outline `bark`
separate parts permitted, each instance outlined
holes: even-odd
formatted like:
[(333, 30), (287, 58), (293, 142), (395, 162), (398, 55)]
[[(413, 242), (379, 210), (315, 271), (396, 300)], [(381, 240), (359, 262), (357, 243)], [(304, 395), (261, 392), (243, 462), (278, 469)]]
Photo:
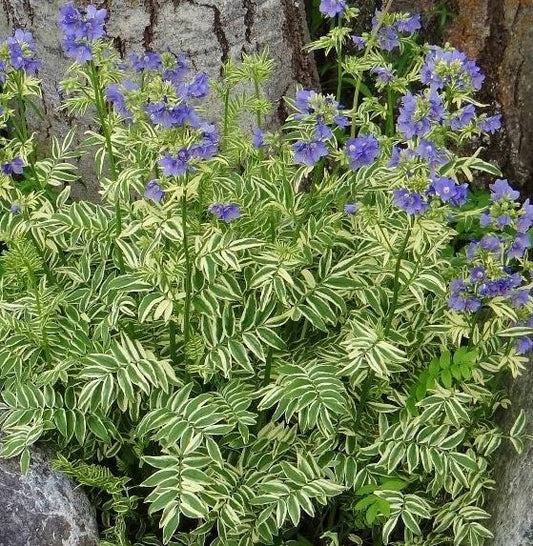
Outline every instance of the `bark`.
[[(270, 123), (275, 124), (282, 120), (285, 114), (282, 97), (293, 92), (297, 83), (307, 86), (317, 86), (316, 70), (312, 57), (301, 52), (308, 39), (302, 0), (107, 0), (95, 2), (109, 10), (107, 30), (118, 51), (124, 56), (133, 51), (170, 49), (175, 52), (186, 52), (196, 69), (207, 71), (213, 78), (218, 76), (223, 62), (230, 58), (238, 59), (242, 52), (262, 51), (266, 47), (276, 64), (275, 74), (267, 89), (267, 95), (275, 105)], [(45, 123), (34, 128), (46, 139), (51, 135), (63, 134), (73, 122), (62, 112), (58, 111), (61, 95), (59, 85), (69, 61), (63, 55), (60, 42), (60, 33), (56, 23), (58, 11), (64, 0), (0, 0), (0, 36), (9, 34), (14, 26), (33, 30), (40, 55), (44, 62), (40, 75), (43, 80)], [(75, 192), (78, 197), (97, 198), (95, 185), (84, 191)], [(219, 107), (214, 100), (208, 106), (215, 118)], [(82, 174), (88, 174), (89, 170), (80, 164)], [(78, 1), (77, 5), (81, 6), (89, 2)], [(79, 132), (86, 128), (82, 125)]]

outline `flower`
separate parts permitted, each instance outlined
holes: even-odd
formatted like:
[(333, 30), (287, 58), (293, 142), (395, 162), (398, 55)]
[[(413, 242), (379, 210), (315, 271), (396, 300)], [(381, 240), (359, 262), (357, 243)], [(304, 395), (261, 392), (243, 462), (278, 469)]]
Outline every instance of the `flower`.
[[(432, 181), (431, 187), (443, 202), (451, 202), (455, 198), (459, 197), (457, 194), (458, 187), (456, 183), (451, 179), (447, 177), (439, 177), (435, 176)], [(460, 196), (459, 200), (462, 201), (462, 196)]]
[(511, 304), (514, 308), (522, 308), (526, 306), (529, 302), (529, 290), (525, 289), (520, 290), (516, 290), (510, 294), (508, 299)]
[(533, 223), (533, 205), (530, 204), (530, 200), (526, 199), (522, 206), (520, 210), (520, 215), (516, 223), (516, 227), (518, 232), (523, 233), (527, 232)]
[(449, 121), (449, 126), (454, 130), (459, 130), (466, 126), (475, 116), (476, 113), (474, 105), (469, 104), (457, 111)]
[(16, 174), (19, 175), (23, 174), (23, 170), (25, 163), (23, 159), (19, 157), (17, 157), (6, 163), (2, 164), (1, 169), (2, 173), (8, 176)]
[(202, 132), (202, 141), (199, 143), (192, 146), (190, 151), (192, 156), (203, 159), (207, 159), (214, 156), (218, 152), (219, 136), (215, 126), (211, 124), (205, 123), (201, 126)]
[(417, 31), (421, 28), (421, 18), (420, 14), (408, 14), (404, 14), (404, 18), (401, 19), (396, 22), (396, 27), (398, 31), (403, 32), (409, 33), (413, 33)]
[(333, 133), (329, 126), (328, 126), (324, 123), (320, 121), (318, 121), (315, 126), (315, 138), (318, 140), (326, 140), (330, 139), (333, 135)]
[(297, 141), (293, 144), (294, 154), (294, 160), (298, 163), (303, 164), (310, 167), (315, 165), (319, 161), (321, 157), (325, 157), (329, 154), (326, 146), (321, 140), (314, 140), (312, 141)]
[(519, 233), (514, 239), (511, 244), (507, 253), (509, 258), (521, 258), (526, 250), (531, 247), (531, 241), (529, 235), (525, 233)]
[(68, 37), (63, 40), (63, 49), (67, 57), (74, 59), (77, 62), (82, 65), (91, 60), (92, 60), (92, 50), (89, 44), (85, 42), (79, 40), (74, 37)]
[(491, 134), (493, 134), (499, 130), (502, 125), (502, 121), (501, 123), (502, 118), (501, 114), (496, 114), (496, 115), (488, 117), (479, 121), (478, 126), (481, 131)]
[(264, 142), (264, 135), (262, 131), (259, 127), (253, 127), (252, 130), (252, 143), (255, 148), (260, 148), (264, 147), (265, 143)]
[(226, 223), (229, 223), (237, 219), (241, 216), (240, 206), (238, 204), (234, 203), (225, 204), (221, 203), (214, 203), (207, 209), (220, 220)]
[(310, 102), (312, 98), (316, 96), (316, 92), (311, 90), (307, 90), (303, 89), (304, 90), (298, 90), (295, 95), (295, 106), (297, 110), (303, 113), (308, 114), (313, 113), (314, 109), (310, 106)]
[(352, 36), (351, 39), (357, 49), (360, 50), (364, 49), (366, 46), (366, 42), (364, 38), (360, 36)]
[(513, 201), (519, 198), (520, 194), (517, 190), (513, 190), (506, 179), (497, 179), (494, 183), (489, 185), (491, 192), (491, 197), (492, 201), (497, 202), (507, 199)]
[(196, 74), (192, 82), (186, 88), (185, 94), (186, 98), (192, 98), (199, 99), (203, 98), (208, 94), (209, 90), (209, 77), (206, 72), (201, 72)]
[(16, 214), (20, 212), (20, 206), (17, 204), (12, 204), (10, 207), (10, 211), (12, 214)]
[(190, 169), (188, 162), (191, 157), (191, 155), (189, 151), (185, 149), (180, 149), (175, 156), (173, 156), (167, 152), (159, 161), (159, 165), (163, 170), (163, 174), (168, 177), (175, 176), (180, 176), (186, 174)]
[(163, 66), (160, 54), (153, 52), (148, 51), (141, 56), (135, 53), (131, 53), (128, 59), (133, 68), (138, 72), (141, 72), (145, 70), (159, 70)]
[(35, 57), (36, 53), (35, 44), (32, 33), (21, 29), (14, 30), (14, 35), (6, 40), (9, 54), (9, 62), (14, 69), (23, 71), (30, 75), (35, 75), (42, 62)]
[(501, 249), (501, 242), (499, 238), (495, 235), (491, 234), (486, 234), (488, 235), (483, 236), (479, 243), (480, 247), (484, 250), (495, 253)]
[(411, 215), (415, 215), (422, 214), (428, 210), (429, 206), (422, 195), (415, 192), (411, 192), (407, 189), (398, 189), (393, 191), (393, 201), (394, 205)]
[(429, 165), (433, 168), (437, 166), (441, 165), (447, 162), (448, 158), (445, 150), (437, 148), (434, 142), (424, 138), (421, 138), (420, 142), (415, 151), (418, 156), (428, 161)]
[(426, 115), (418, 111), (416, 98), (410, 93), (408, 93), (401, 98), (400, 112), (397, 121), (398, 129), (406, 139), (410, 139), (416, 136), (424, 136), (431, 128), (430, 118)]
[(127, 119), (132, 119), (132, 114), (126, 105), (124, 96), (123, 94), (117, 85), (109, 85), (106, 90), (106, 97), (107, 101), (111, 103), (116, 111), (123, 117)]
[(334, 17), (343, 13), (346, 7), (346, 0), (321, 0), (319, 7), (319, 11), (324, 14), (330, 17)]
[(526, 337), (521, 337), (516, 340), (514, 345), (515, 351), (519, 355), (528, 353), (529, 352), (533, 349), (533, 342), (530, 338)]
[(344, 206), (344, 211), (346, 214), (351, 215), (355, 214), (357, 210), (357, 205), (353, 203), (349, 203)]
[(474, 283), (482, 281), (485, 277), (486, 271), (484, 267), (482, 266), (476, 266), (472, 268), (470, 275), (470, 280), (473, 284)]
[(165, 193), (159, 184), (159, 182), (156, 178), (147, 183), (145, 188), (144, 197), (153, 201), (159, 203), (164, 199)]
[(350, 169), (355, 170), (366, 165), (373, 163), (379, 155), (380, 149), (378, 140), (372, 135), (362, 135), (355, 138), (351, 138), (346, 141), (346, 151), (349, 159)]
[(388, 52), (392, 51), (400, 45), (399, 37), (397, 32), (395, 28), (391, 26), (382, 25), (377, 32), (377, 38), (379, 46), (383, 49)]
[(386, 68), (384, 67), (374, 67), (371, 71), (371, 73), (375, 75), (377, 80), (382, 83), (389, 83), (393, 81), (394, 77), (392, 72)]
[(145, 110), (153, 124), (160, 125), (165, 128), (174, 128), (188, 125), (194, 128), (200, 128), (201, 122), (194, 108), (184, 103), (169, 108), (166, 102), (160, 101), (161, 102), (151, 103), (145, 106)]

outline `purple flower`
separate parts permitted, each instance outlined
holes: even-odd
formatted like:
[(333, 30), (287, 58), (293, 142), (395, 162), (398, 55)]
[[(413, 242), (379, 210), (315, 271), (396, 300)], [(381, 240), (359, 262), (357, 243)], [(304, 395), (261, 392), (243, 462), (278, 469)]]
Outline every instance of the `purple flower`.
[(186, 91), (186, 98), (192, 98), (199, 99), (203, 98), (208, 94), (209, 90), (209, 77), (206, 72), (201, 72), (196, 74), (192, 82), (187, 86)]
[(485, 228), (489, 227), (490, 226), (492, 221), (491, 216), (489, 211), (484, 211), (480, 216), (479, 223), (480, 221), (480, 227)]
[(429, 53), (426, 57), (425, 62), (421, 70), (421, 82), (436, 89), (441, 89), (453, 84), (457, 86), (460, 90), (464, 90), (470, 87), (474, 90), (480, 90), (484, 77), (475, 62), (468, 59), (465, 54), (454, 49), (450, 50), (446, 50), (437, 46), (432, 46)]
[(334, 124), (338, 127), (344, 128), (349, 126), (350, 125), (350, 121), (347, 116), (339, 115), (334, 115), (333, 120)]
[(533, 205), (530, 204), (530, 200), (528, 199), (524, 202), (520, 211), (520, 215), (516, 223), (517, 230), (521, 233), (527, 232), (533, 223)]
[(90, 45), (86, 42), (78, 39), (73, 36), (69, 36), (64, 39), (62, 43), (64, 52), (65, 52), (66, 56), (73, 59), (81, 65), (82, 65), (91, 60), (92, 60), (92, 50)]
[[(2, 61), (0, 61), (0, 84), (1, 84), (5, 83), (6, 79), (5, 70), (6, 72), (6, 64)], [(4, 112), (0, 111), (0, 115)]]
[(163, 66), (160, 54), (153, 52), (145, 52), (143, 56), (139, 56), (138, 54), (134, 53), (130, 54), (129, 58), (129, 62), (137, 72), (141, 72), (145, 70), (159, 70)]
[(159, 203), (164, 199), (165, 195), (164, 191), (159, 184), (159, 180), (153, 179), (147, 183), (145, 188), (144, 197), (153, 201)]
[(394, 77), (391, 71), (384, 67), (374, 67), (371, 71), (371, 73), (375, 75), (377, 80), (383, 83), (389, 83), (393, 81)]
[(520, 337), (522, 338), (518, 338), (515, 342), (514, 349), (515, 347), (515, 352), (520, 355), (530, 352), (533, 347), (533, 341), (528, 337)]
[(508, 226), (512, 225), (512, 220), (509, 214), (502, 214), (498, 216), (496, 220), (496, 224), (499, 229), (503, 229)]
[(525, 233), (519, 233), (515, 238), (511, 244), (508, 251), (508, 258), (521, 258), (526, 250), (531, 247), (531, 241), (529, 235)]
[(16, 214), (20, 212), (20, 206), (17, 204), (12, 204), (10, 207), (10, 211), (12, 214)]
[(315, 126), (315, 138), (318, 140), (328, 140), (328, 139), (332, 138), (333, 134), (332, 130), (325, 123), (318, 121)]
[(449, 202), (455, 194), (456, 190), (456, 183), (452, 179), (445, 177), (434, 177), (431, 186), (434, 192), (439, 196), (441, 200), (445, 202)]
[(437, 148), (434, 142), (424, 138), (421, 138), (420, 142), (415, 151), (418, 156), (428, 161), (430, 167), (434, 168), (435, 167), (446, 163), (448, 159), (445, 150)]
[(357, 49), (359, 50), (363, 50), (366, 46), (366, 42), (365, 39), (360, 36), (352, 36), (352, 41)]
[(252, 140), (253, 147), (260, 148), (264, 147), (265, 143), (264, 142), (264, 135), (262, 131), (259, 127), (253, 127), (252, 130), (253, 135)]
[(334, 17), (343, 13), (346, 7), (346, 0), (321, 0), (319, 7), (319, 11), (324, 14), (330, 17)]
[(132, 114), (126, 105), (124, 96), (121, 91), (117, 85), (109, 85), (106, 91), (106, 97), (107, 101), (111, 103), (116, 111), (123, 117), (127, 119), (132, 119)]
[(207, 209), (220, 220), (226, 223), (229, 223), (237, 219), (241, 216), (241, 213), (239, 205), (235, 203), (226, 204), (220, 203), (214, 203)]
[(502, 118), (501, 114), (496, 114), (496, 115), (488, 117), (486, 119), (478, 121), (478, 126), (481, 131), (491, 134), (493, 134), (501, 128), (502, 124)]
[(406, 14), (406, 17), (396, 22), (396, 27), (400, 32), (413, 33), (417, 31), (421, 28), (421, 18), (420, 14)]
[(500, 251), (501, 247), (501, 243), (499, 238), (495, 235), (491, 234), (486, 234), (488, 235), (483, 236), (479, 243), (480, 247), (484, 250), (494, 253)]
[(372, 135), (362, 135), (355, 138), (351, 138), (346, 141), (346, 152), (348, 156), (351, 170), (355, 170), (363, 166), (373, 163), (378, 158), (380, 151), (379, 141)]
[(486, 271), (484, 267), (482, 266), (476, 266), (472, 268), (470, 275), (470, 280), (473, 284), (474, 283), (482, 281), (485, 277)]
[(35, 75), (42, 62), (35, 57), (36, 52), (34, 39), (31, 33), (18, 28), (12, 37), (9, 37), (6, 41), (8, 48), (9, 56), (9, 60), (12, 67), (17, 70), (21, 70), (25, 72), (29, 75)]
[(72, 3), (68, 3), (63, 6), (60, 10), (58, 18), (58, 23), (62, 30), (65, 35), (71, 36), (76, 35), (78, 31), (78, 27), (80, 23), (82, 16), (80, 12)]
[(90, 40), (94, 40), (102, 38), (105, 36), (105, 32), (104, 28), (107, 11), (104, 9), (98, 9), (93, 5), (88, 5), (86, 9), (85, 18), (85, 22), (83, 27), (82, 36)]
[(191, 157), (191, 155), (189, 151), (185, 149), (180, 149), (175, 156), (173, 156), (167, 152), (159, 161), (159, 165), (163, 170), (163, 174), (168, 177), (175, 176), (180, 176), (186, 174), (190, 169), (188, 162)]
[(175, 65), (172, 67), (165, 70), (163, 74), (163, 80), (168, 81), (177, 89), (179, 90), (184, 78), (189, 70), (189, 63), (188, 58), (183, 54), (181, 54), (175, 58)]
[(476, 112), (473, 104), (469, 104), (464, 107), (455, 113), (453, 117), (449, 121), (449, 126), (454, 130), (459, 130), (466, 126), (474, 117)]
[(329, 154), (326, 146), (321, 140), (315, 140), (313, 141), (296, 141), (293, 145), (294, 155), (294, 159), (297, 163), (305, 165), (309, 167), (313, 166), (323, 157), (325, 157)]
[(377, 40), (380, 47), (386, 51), (391, 52), (400, 45), (399, 37), (397, 32), (395, 28), (391, 26), (383, 25), (379, 29), (377, 33)]
[(428, 210), (429, 206), (422, 195), (418, 193), (410, 191), (404, 188), (404, 189), (393, 190), (393, 201), (394, 205), (411, 215), (415, 215), (422, 214)]
[(416, 136), (424, 136), (431, 128), (431, 124), (428, 116), (417, 113), (417, 102), (415, 98), (411, 93), (407, 93), (401, 100), (400, 112), (398, 118), (398, 129), (406, 139), (410, 139)]
[(526, 306), (529, 302), (529, 290), (525, 289), (521, 290), (516, 290), (510, 294), (508, 299), (511, 304), (514, 308), (522, 308)]
[(472, 260), (477, 253), (478, 250), (480, 245), (476, 242), (470, 242), (467, 246), (465, 250), (465, 253), (468, 260)]
[(202, 130), (202, 140), (199, 144), (195, 144), (191, 149), (191, 155), (203, 159), (208, 159), (214, 156), (218, 152), (219, 136), (215, 126), (214, 125), (205, 123), (201, 126)]
[(479, 310), (481, 306), (481, 302), (477, 298), (461, 295), (457, 295), (455, 296), (451, 296), (448, 300), (448, 305), (451, 310), (460, 312), (463, 311), (471, 312), (475, 312)]
[(313, 113), (314, 109), (310, 105), (310, 100), (316, 96), (315, 92), (311, 90), (307, 90), (303, 89), (304, 90), (298, 90), (295, 95), (295, 106), (297, 110), (303, 113), (308, 114)]
[(25, 163), (23, 159), (19, 157), (17, 157), (6, 163), (2, 164), (1, 169), (2, 173), (8, 176), (13, 175), (19, 175), (23, 174), (23, 170)]
[(491, 192), (491, 197), (492, 201), (497, 202), (507, 199), (514, 201), (519, 198), (520, 194), (517, 190), (513, 190), (506, 179), (497, 179), (494, 183), (489, 185)]
[(357, 205), (353, 203), (349, 203), (344, 206), (344, 212), (349, 215), (352, 215), (356, 213), (357, 209)]

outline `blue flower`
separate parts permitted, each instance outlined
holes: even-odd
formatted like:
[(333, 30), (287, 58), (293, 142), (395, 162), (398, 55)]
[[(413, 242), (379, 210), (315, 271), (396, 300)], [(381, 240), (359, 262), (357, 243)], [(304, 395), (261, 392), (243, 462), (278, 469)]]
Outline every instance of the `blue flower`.
[(241, 213), (239, 205), (235, 203), (224, 204), (222, 203), (214, 203), (207, 209), (220, 220), (226, 223), (229, 223), (237, 219), (241, 216)]
[(302, 113), (306, 114), (310, 114), (314, 112), (314, 109), (310, 106), (310, 102), (316, 95), (315, 91), (310, 90), (298, 90), (295, 95), (295, 105), (296, 109)]
[(525, 289), (521, 290), (516, 290), (510, 294), (508, 299), (511, 304), (514, 308), (522, 308), (526, 306), (529, 302), (529, 290)]
[(455, 113), (453, 117), (449, 121), (449, 126), (454, 130), (459, 130), (466, 126), (469, 122), (470, 123), (475, 116), (476, 113), (474, 105), (469, 104), (464, 107)]
[(315, 126), (315, 138), (318, 140), (327, 140), (333, 137), (333, 133), (329, 126), (328, 126), (324, 123), (320, 121), (318, 121)]
[(2, 164), (1, 169), (2, 173), (8, 176), (13, 175), (19, 175), (23, 174), (23, 170), (25, 163), (23, 159), (19, 157), (17, 157), (6, 163)]
[(159, 161), (159, 165), (162, 169), (164, 175), (168, 177), (175, 176), (180, 176), (186, 174), (190, 169), (188, 162), (191, 157), (191, 155), (189, 151), (185, 149), (180, 149), (175, 156), (173, 156), (167, 152)]
[(31, 33), (20, 29), (16, 29), (12, 37), (9, 37), (6, 41), (8, 48), (9, 56), (9, 60), (12, 67), (17, 70), (21, 70), (25, 72), (29, 75), (35, 75), (41, 65), (41, 61), (35, 57), (36, 53), (35, 42)]
[(62, 43), (64, 52), (68, 57), (73, 59), (77, 62), (82, 65), (91, 60), (92, 60), (92, 49), (88, 43), (80, 40), (72, 36), (65, 38)]
[(517, 190), (513, 190), (506, 179), (497, 179), (494, 183), (489, 185), (491, 192), (491, 197), (492, 201), (497, 202), (507, 199), (513, 201), (519, 198), (520, 194)]
[(17, 204), (12, 204), (10, 207), (10, 211), (12, 214), (16, 214), (20, 212), (20, 206)]
[(255, 148), (260, 148), (264, 147), (265, 143), (264, 142), (264, 135), (262, 131), (259, 127), (253, 127), (252, 130), (252, 143)]
[(159, 184), (159, 181), (155, 179), (149, 181), (146, 185), (144, 195), (145, 199), (150, 199), (156, 203), (160, 203), (164, 199), (165, 195), (164, 191)]
[(146, 52), (141, 56), (135, 53), (131, 53), (129, 56), (129, 61), (132, 66), (137, 72), (141, 72), (145, 70), (158, 70), (162, 68), (162, 62), (160, 54), (153, 52)]
[(355, 214), (357, 210), (357, 205), (353, 203), (349, 203), (344, 206), (344, 211), (346, 214), (351, 215)]
[(486, 211), (481, 214), (479, 219), (480, 225), (480, 227), (485, 228), (489, 227), (491, 225), (492, 221), (491, 216), (489, 211)]
[(377, 32), (377, 38), (379, 46), (386, 51), (390, 52), (400, 46), (399, 36), (396, 29), (392, 26), (382, 25)]
[(363, 50), (366, 46), (366, 42), (364, 38), (360, 36), (352, 36), (352, 41), (357, 49), (359, 50)]
[(349, 126), (350, 125), (350, 121), (347, 116), (341, 115), (336, 115), (333, 117), (333, 121), (337, 127), (339, 127), (344, 128)]
[(346, 7), (346, 0), (321, 0), (319, 7), (319, 11), (324, 14), (330, 17), (334, 17), (343, 13)]
[(389, 83), (393, 81), (394, 77), (393, 73), (391, 71), (384, 67), (374, 67), (371, 71), (371, 73), (375, 75), (377, 80), (383, 83)]
[(350, 168), (354, 170), (366, 165), (373, 163), (378, 157), (380, 152), (380, 148), (378, 140), (372, 135), (362, 135), (355, 138), (351, 138), (347, 140), (345, 149), (349, 159)]
[(132, 119), (132, 114), (126, 105), (124, 96), (123, 94), (117, 85), (109, 85), (106, 90), (106, 97), (107, 101), (111, 103), (116, 111), (123, 117), (127, 119)]
[(473, 283), (479, 282), (485, 279), (486, 271), (484, 267), (482, 266), (476, 266), (472, 268), (470, 275), (470, 281)]
[(404, 188), (404, 189), (393, 190), (393, 201), (394, 205), (411, 215), (415, 215), (422, 214), (428, 210), (429, 206), (423, 196), (418, 193), (410, 191)]
[(214, 156), (218, 152), (219, 136), (215, 126), (211, 124), (204, 123), (201, 127), (202, 131), (202, 140), (199, 144), (195, 144), (191, 149), (191, 155), (203, 159), (208, 159)]
[(494, 253), (500, 251), (501, 247), (501, 242), (499, 238), (495, 235), (491, 234), (486, 234), (488, 235), (483, 236), (479, 243), (480, 247), (484, 250)]
[(528, 337), (520, 337), (522, 338), (518, 338), (515, 342), (514, 349), (515, 347), (515, 352), (520, 355), (525, 354), (529, 352), (533, 349), (533, 341)]
[[(435, 176), (432, 180), (431, 188), (439, 197), (444, 202), (448, 202), (457, 206), (464, 204), (463, 201), (464, 198), (462, 194), (462, 190), (459, 190), (463, 186), (458, 186), (453, 180), (447, 177), (439, 177)], [(458, 191), (461, 193), (458, 196)]]
[(499, 229), (503, 229), (508, 226), (512, 225), (512, 220), (509, 214), (502, 214), (498, 216), (496, 220), (496, 224)]
[(448, 158), (445, 150), (437, 148), (434, 142), (424, 138), (422, 138), (419, 144), (415, 150), (416, 154), (420, 157), (424, 159), (428, 162), (430, 167), (434, 168), (447, 162)]
[(517, 220), (516, 225), (518, 232), (523, 233), (527, 232), (533, 224), (533, 205), (530, 204), (530, 200), (526, 199), (522, 206), (520, 210), (520, 215)]
[(199, 99), (203, 98), (208, 94), (209, 90), (209, 77), (206, 72), (201, 72), (196, 74), (192, 82), (187, 86), (186, 91), (186, 98), (192, 98)]
[(515, 238), (511, 244), (508, 251), (508, 258), (521, 258), (527, 249), (531, 247), (531, 241), (529, 235), (525, 233), (519, 233)]
[(489, 117), (478, 122), (478, 126), (481, 131), (491, 134), (493, 134), (501, 128), (502, 124), (502, 118), (501, 114), (497, 114)]
[(420, 14), (405, 14), (405, 17), (396, 22), (396, 27), (400, 32), (413, 33), (417, 31), (421, 28), (421, 18)]
[(298, 163), (303, 164), (310, 167), (315, 165), (322, 157), (325, 157), (329, 154), (326, 146), (321, 140), (314, 140), (312, 141), (297, 141), (293, 144), (294, 154), (294, 160)]
[(417, 102), (415, 98), (411, 93), (408, 93), (402, 97), (399, 116), (397, 121), (398, 129), (406, 139), (410, 139), (416, 136), (423, 136), (428, 133), (431, 128), (430, 120), (428, 116), (417, 113)]

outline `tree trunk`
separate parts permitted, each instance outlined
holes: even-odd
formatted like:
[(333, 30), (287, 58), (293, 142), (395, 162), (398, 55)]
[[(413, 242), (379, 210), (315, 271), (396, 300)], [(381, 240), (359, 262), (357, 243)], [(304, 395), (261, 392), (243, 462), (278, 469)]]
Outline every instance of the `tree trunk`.
[[(261, 51), (266, 47), (276, 64), (275, 73), (267, 89), (267, 95), (275, 106), (270, 122), (273, 126), (285, 117), (283, 96), (292, 93), (297, 83), (307, 86), (318, 86), (316, 71), (312, 57), (302, 52), (302, 47), (308, 40), (303, 4), (298, 0), (108, 0), (95, 2), (109, 10), (107, 30), (121, 56), (126, 56), (130, 52), (144, 49), (163, 50), (168, 48), (176, 53), (185, 52), (196, 69), (204, 70), (214, 77), (219, 76), (221, 64), (229, 58), (238, 59), (242, 52)], [(25, 27), (35, 34), (39, 56), (45, 61), (39, 75), (43, 80), (45, 123), (34, 128), (46, 139), (53, 135), (64, 134), (71, 122), (63, 112), (58, 111), (61, 95), (59, 85), (69, 61), (64, 56), (61, 49), (61, 37), (56, 21), (59, 10), (65, 0), (0, 0), (0, 35), (8, 35), (13, 27)], [(75, 192), (78, 197), (97, 198), (95, 185), (85, 190)], [(207, 104), (212, 113), (217, 111), (217, 104), (213, 102)], [(88, 175), (89, 170), (80, 164), (82, 174)], [(77, 1), (79, 7), (89, 2)], [(83, 134), (83, 125), (79, 132)]]

